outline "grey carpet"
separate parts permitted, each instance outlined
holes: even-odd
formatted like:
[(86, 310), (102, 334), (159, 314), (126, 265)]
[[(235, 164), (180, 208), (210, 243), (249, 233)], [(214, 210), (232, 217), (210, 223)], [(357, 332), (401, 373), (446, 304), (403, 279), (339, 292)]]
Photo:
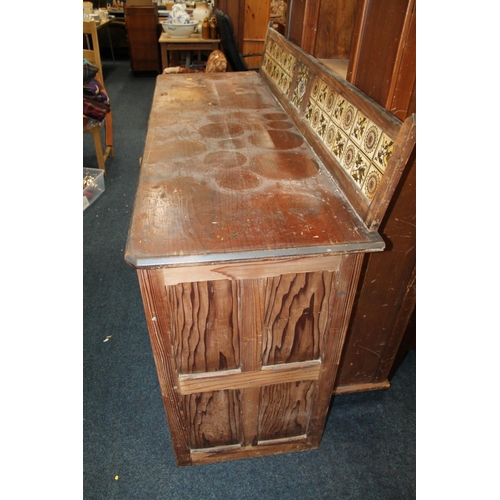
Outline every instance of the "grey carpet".
[[(403, 500), (416, 498), (416, 382), (416, 352), (410, 351), (395, 375), (390, 390), (339, 396), (334, 398), (320, 449), (314, 451), (185, 468), (176, 466), (150, 345), (135, 271), (125, 263), (123, 257), (146, 132), (147, 124), (156, 77), (151, 75), (134, 75), (127, 60), (104, 63), (105, 82), (113, 105), (115, 157), (108, 159), (104, 193), (83, 213), (84, 259), (83, 417), (84, 500), (119, 500), (276, 499)], [(84, 136), (83, 166), (97, 169), (91, 136)]]

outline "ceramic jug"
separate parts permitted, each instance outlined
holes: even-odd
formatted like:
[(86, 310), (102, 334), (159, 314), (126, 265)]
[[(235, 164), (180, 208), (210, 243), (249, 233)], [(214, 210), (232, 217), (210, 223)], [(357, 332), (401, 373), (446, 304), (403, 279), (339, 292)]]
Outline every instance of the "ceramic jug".
[(210, 18), (212, 13), (211, 3), (210, 5), (207, 1), (204, 1), (200, 2), (196, 2), (196, 6), (192, 13), (192, 17), (194, 21), (197, 21), (202, 22), (206, 17)]

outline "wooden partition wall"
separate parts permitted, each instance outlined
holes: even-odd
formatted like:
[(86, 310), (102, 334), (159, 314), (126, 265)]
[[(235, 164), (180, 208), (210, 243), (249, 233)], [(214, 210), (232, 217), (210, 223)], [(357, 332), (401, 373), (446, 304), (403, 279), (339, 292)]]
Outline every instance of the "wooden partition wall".
[[(269, 22), (270, 6), (270, 0), (218, 0), (215, 5), (226, 13), (232, 21), (233, 28), (240, 52), (241, 54), (258, 53), (262, 53), (264, 48), (264, 43)], [(249, 67), (259, 67), (261, 62), (261, 57), (244, 58)]]

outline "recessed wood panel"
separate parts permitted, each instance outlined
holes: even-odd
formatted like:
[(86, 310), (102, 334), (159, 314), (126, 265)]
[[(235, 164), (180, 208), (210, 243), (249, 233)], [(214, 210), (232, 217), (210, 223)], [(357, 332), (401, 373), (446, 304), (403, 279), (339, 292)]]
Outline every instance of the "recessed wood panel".
[(238, 444), (241, 440), (239, 391), (222, 391), (206, 392), (198, 394), (192, 394), (184, 396), (184, 404), (187, 426), (189, 448), (196, 449), (211, 448), (219, 446)]
[(306, 0), (294, 0), (289, 7), (290, 11), (289, 16), (289, 24), (287, 27), (287, 37), (290, 41), (299, 46), (302, 46), (302, 40), (304, 27), (303, 25), (304, 21), (304, 17), (306, 13)]
[(179, 374), (210, 372), (235, 369), (240, 366), (239, 339), (237, 316), (237, 299), (235, 282), (228, 280), (185, 283), (167, 287), (168, 309), (172, 311), (171, 324), (174, 354)]
[(289, 274), (267, 279), (263, 333), (263, 351), (262, 362), (264, 366), (318, 359), (320, 354), (320, 343), (325, 331), (327, 323), (327, 317), (325, 313), (329, 298), (332, 279), (332, 273), (326, 272), (317, 272), (313, 273)]
[(297, 382), (273, 385), (262, 388), (260, 400), (259, 423), (259, 442), (300, 436), (304, 436), (307, 432), (309, 420), (316, 391), (316, 381), (305, 381), (303, 382)]

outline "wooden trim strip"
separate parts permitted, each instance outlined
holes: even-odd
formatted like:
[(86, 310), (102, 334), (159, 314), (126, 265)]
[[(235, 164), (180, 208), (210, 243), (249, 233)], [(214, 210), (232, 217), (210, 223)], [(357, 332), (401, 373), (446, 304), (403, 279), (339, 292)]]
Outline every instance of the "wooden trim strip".
[(374, 383), (367, 383), (348, 385), (344, 386), (340, 386), (334, 389), (333, 394), (336, 395), (350, 394), (353, 393), (371, 391), (388, 389), (391, 384), (388, 380), (380, 382)]
[(137, 270), (138, 278), (144, 306), (146, 320), (150, 338), (164, 406), (167, 416), (169, 428), (177, 464), (180, 466), (191, 465), (191, 460), (186, 427), (183, 410), (182, 398), (175, 389), (177, 374), (175, 370), (175, 361), (173, 357), (173, 349), (170, 335), (164, 333), (169, 331), (170, 325), (165, 304), (165, 289), (160, 270)]
[(265, 366), (260, 370), (245, 372), (238, 370), (230, 370), (217, 372), (180, 375), (178, 382), (178, 392), (182, 395), (222, 390), (234, 390), (241, 389), (308, 380), (318, 380), (321, 368), (321, 360), (312, 360), (314, 361), (297, 362), (278, 365)]
[(301, 257), (273, 260), (265, 262), (253, 262), (230, 264), (215, 264), (196, 266), (165, 268), (163, 270), (163, 277), (166, 285), (175, 285), (180, 283), (184, 283), (198, 281), (212, 281), (226, 279), (236, 280), (255, 279), (291, 273), (322, 271), (337, 271), (341, 261), (341, 255), (331, 255), (329, 256)]
[(193, 465), (222, 462), (230, 460), (235, 460), (286, 453), (310, 450), (318, 448), (318, 444), (312, 444), (306, 439), (305, 441), (301, 440), (292, 440), (288, 443), (283, 443), (249, 446), (215, 447), (217, 448), (191, 450), (190, 456)]
[(257, 444), (259, 445), (257, 446), (264, 446), (294, 442), (301, 441), (306, 441), (307, 439), (307, 434), (303, 434), (301, 435), (288, 437), (276, 439), (266, 440), (259, 440)]

